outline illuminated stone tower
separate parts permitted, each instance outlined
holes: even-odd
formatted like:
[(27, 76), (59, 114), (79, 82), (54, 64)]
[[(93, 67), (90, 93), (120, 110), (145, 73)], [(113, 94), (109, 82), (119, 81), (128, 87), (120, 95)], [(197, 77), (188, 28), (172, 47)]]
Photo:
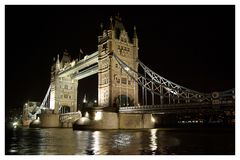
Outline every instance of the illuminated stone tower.
[(50, 109), (54, 110), (54, 113), (59, 113), (76, 112), (77, 110), (77, 92), (78, 82), (77, 80), (73, 80), (69, 74), (69, 76), (61, 77), (58, 76), (59, 71), (60, 71), (70, 66), (72, 62), (70, 62), (71, 59), (67, 51), (65, 51), (61, 60), (60, 62), (59, 58), (59, 54), (56, 61), (52, 67), (51, 70), (51, 82), (50, 101)]
[(112, 55), (113, 53), (115, 54), (130, 67), (137, 71), (138, 69), (138, 65), (137, 61), (138, 57), (138, 40), (136, 32), (136, 28), (134, 26), (134, 34), (131, 40), (129, 36), (123, 25), (122, 20), (118, 15), (113, 19), (111, 16), (110, 21), (110, 25), (109, 29), (103, 31), (102, 35), (98, 37), (98, 49), (99, 55), (98, 60), (99, 60), (98, 83), (98, 102), (99, 106), (104, 107), (117, 107), (123, 106), (138, 105), (138, 87), (137, 83), (128, 76), (121, 68), (117, 62)]

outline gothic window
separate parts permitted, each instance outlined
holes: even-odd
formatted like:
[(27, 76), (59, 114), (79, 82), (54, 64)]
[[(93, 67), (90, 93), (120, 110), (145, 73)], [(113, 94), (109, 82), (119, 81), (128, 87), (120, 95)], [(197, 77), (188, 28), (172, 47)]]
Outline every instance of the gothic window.
[(66, 85), (65, 84), (64, 89), (68, 89), (68, 86)]
[(105, 50), (105, 52), (108, 48), (107, 43), (106, 43), (104, 44), (103, 45), (103, 50)]
[(131, 85), (131, 81), (129, 79), (128, 81), (128, 85)]
[(67, 100), (68, 96), (67, 94), (66, 94), (64, 94), (64, 98), (66, 98)]
[(71, 99), (71, 96), (69, 96), (69, 99)]
[(117, 79), (117, 83), (120, 83), (120, 79)]
[(122, 84), (126, 84), (127, 83), (127, 79), (126, 78), (122, 78), (121, 80)]
[(108, 82), (108, 78), (105, 79), (105, 84), (109, 83)]
[(102, 61), (102, 69), (104, 69), (108, 67), (108, 59), (106, 59)]
[(115, 67), (118, 68), (118, 64), (115, 64)]

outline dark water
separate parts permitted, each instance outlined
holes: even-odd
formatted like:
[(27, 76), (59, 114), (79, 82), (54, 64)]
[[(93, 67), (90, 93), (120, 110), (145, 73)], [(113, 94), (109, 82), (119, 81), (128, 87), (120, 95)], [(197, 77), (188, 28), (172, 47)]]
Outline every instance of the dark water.
[(235, 134), (234, 129), (196, 129), (192, 130), (186, 129), (157, 129), (135, 130), (114, 130), (92, 131), (74, 131), (71, 129), (56, 128), (44, 129), (23, 128), (21, 129), (16, 129), (6, 130), (5, 141), (5, 154), (36, 155), (114, 155), (129, 155), (156, 154), (160, 155), (164, 154), (177, 155), (224, 155), (235, 154)]

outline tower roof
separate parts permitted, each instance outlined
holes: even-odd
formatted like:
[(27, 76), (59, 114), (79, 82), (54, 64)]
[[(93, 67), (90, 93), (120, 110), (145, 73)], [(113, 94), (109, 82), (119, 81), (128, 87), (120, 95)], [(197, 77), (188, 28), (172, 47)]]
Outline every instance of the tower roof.
[[(119, 38), (121, 31), (125, 30), (125, 28), (122, 22), (122, 19), (119, 15), (119, 13), (116, 17), (115, 15), (114, 21), (113, 28), (115, 32), (115, 37), (118, 38)], [(112, 24), (112, 19), (111, 22)], [(112, 25), (111, 23), (110, 25)]]
[(63, 66), (65, 63), (69, 63), (71, 60), (71, 59), (67, 50), (65, 49), (61, 62)]
[(116, 16), (115, 17), (114, 23), (115, 22), (114, 27), (115, 31), (117, 29), (121, 30), (125, 30), (124, 26), (122, 22), (122, 19), (119, 14)]

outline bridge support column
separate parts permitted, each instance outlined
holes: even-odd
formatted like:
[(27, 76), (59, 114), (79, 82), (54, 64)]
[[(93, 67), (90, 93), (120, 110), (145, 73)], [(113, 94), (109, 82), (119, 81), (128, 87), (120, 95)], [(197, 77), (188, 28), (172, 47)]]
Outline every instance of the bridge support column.
[(137, 129), (150, 128), (154, 128), (155, 126), (155, 122), (153, 122), (152, 118), (152, 114), (133, 114), (123, 113), (105, 112), (101, 112), (102, 117), (101, 120), (95, 120), (94, 111), (93, 113), (89, 113), (89, 123), (84, 125), (77, 122), (76, 121), (73, 125), (73, 129), (80, 130), (84, 130), (89, 129), (89, 130), (108, 129)]
[(40, 127), (45, 128), (49, 128), (54, 127), (52, 128), (57, 127), (61, 127), (59, 119), (59, 114), (55, 114), (48, 113), (44, 114), (40, 114)]
[(135, 129), (150, 128), (154, 128), (154, 124), (155, 125), (153, 121), (152, 120), (152, 115), (150, 114), (131, 114), (123, 113), (119, 113), (119, 129)]

